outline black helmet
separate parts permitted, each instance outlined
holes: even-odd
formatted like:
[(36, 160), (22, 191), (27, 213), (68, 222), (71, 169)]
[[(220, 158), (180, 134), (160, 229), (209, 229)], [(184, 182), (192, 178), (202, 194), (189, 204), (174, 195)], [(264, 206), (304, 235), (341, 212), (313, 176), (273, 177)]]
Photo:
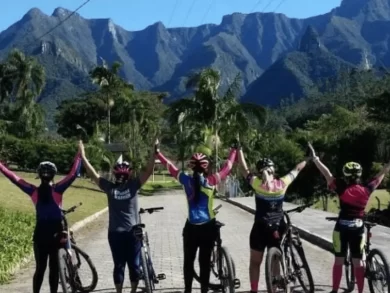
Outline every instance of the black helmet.
[(259, 171), (265, 168), (270, 167), (274, 167), (274, 164), (272, 160), (268, 158), (262, 158), (256, 163), (256, 167), (258, 171)]
[(54, 163), (47, 161), (45, 161), (40, 163), (37, 169), (37, 172), (40, 179), (49, 180), (51, 181), (54, 177), (56, 175), (57, 171), (56, 165)]

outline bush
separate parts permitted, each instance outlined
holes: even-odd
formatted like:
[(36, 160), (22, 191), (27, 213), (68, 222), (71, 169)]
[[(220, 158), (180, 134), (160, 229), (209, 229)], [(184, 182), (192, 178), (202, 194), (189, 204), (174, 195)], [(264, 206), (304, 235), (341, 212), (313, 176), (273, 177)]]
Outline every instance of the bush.
[[(57, 141), (45, 142), (30, 140), (24, 140), (9, 136), (3, 136), (1, 140), (0, 148), (1, 160), (10, 163), (17, 165), (19, 169), (35, 170), (41, 161), (50, 161), (56, 164), (59, 173), (65, 174), (70, 171), (75, 156), (77, 152), (77, 146), (75, 142), (65, 141)], [(90, 145), (86, 145), (86, 152), (92, 165), (97, 169), (106, 169), (108, 164), (104, 158), (107, 157), (111, 160), (111, 155), (104, 150), (102, 146)]]

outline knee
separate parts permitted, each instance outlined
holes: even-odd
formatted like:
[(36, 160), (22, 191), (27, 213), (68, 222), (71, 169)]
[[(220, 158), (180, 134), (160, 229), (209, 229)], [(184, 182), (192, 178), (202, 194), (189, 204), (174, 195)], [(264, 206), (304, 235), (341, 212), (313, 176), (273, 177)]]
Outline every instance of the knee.
[(344, 262), (344, 259), (346, 258), (342, 257), (335, 257), (334, 265), (337, 266), (343, 266)]
[(250, 266), (253, 267), (257, 267), (261, 265), (263, 257), (263, 253), (261, 252), (254, 252), (252, 251), (250, 258)]
[(354, 268), (358, 268), (363, 267), (363, 261), (361, 259), (357, 258), (352, 258), (352, 261)]

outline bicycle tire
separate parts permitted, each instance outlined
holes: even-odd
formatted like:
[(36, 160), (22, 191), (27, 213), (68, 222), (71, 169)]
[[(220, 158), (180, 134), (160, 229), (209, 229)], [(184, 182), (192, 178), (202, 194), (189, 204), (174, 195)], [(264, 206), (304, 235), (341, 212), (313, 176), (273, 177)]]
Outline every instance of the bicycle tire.
[[(210, 265), (210, 274), (213, 274), (217, 279), (219, 278), (216, 265), (216, 253), (217, 249), (213, 248)], [(209, 281), (208, 287), (212, 290), (220, 290), (221, 288), (221, 284), (219, 283), (214, 283)], [(198, 275), (196, 271), (194, 268), (193, 273), (194, 278), (200, 285), (201, 283), (199, 273)]]
[[(290, 249), (293, 248), (297, 251), (298, 255), (302, 262), (302, 265), (306, 273), (309, 284), (309, 288), (307, 288), (302, 277), (302, 275), (298, 274), (297, 276), (298, 280), (304, 291), (304, 292), (309, 293), (314, 293), (315, 289), (313, 277), (305, 255), (304, 250), (301, 244), (296, 241), (293, 241), (292, 246)], [(293, 265), (295, 272), (297, 269), (297, 264), (294, 253), (290, 253), (293, 260)]]
[(374, 287), (373, 285), (373, 281), (371, 278), (371, 269), (373, 266), (372, 261), (375, 255), (378, 255), (384, 265), (383, 267), (385, 275), (384, 278), (386, 280), (387, 284), (387, 292), (390, 293), (390, 286), (389, 288), (390, 280), (390, 271), (387, 259), (385, 255), (380, 250), (376, 249), (372, 249), (369, 253), (367, 257), (366, 264), (366, 270), (368, 270), (367, 278), (368, 280), (369, 289), (371, 293), (375, 293)]
[(80, 284), (81, 286), (77, 286), (77, 291), (84, 293), (87, 293), (92, 291), (96, 288), (98, 281), (98, 276), (96, 268), (93, 263), (88, 254), (81, 249), (77, 246), (77, 245), (73, 244), (71, 246), (74, 251), (81, 256), (82, 256), (87, 263), (91, 271), (92, 275), (92, 279), (91, 283), (87, 286), (82, 286), (82, 283)]
[[(69, 255), (66, 249), (62, 248), (60, 248), (57, 253), (59, 272), (59, 277), (62, 290), (63, 293), (75, 293), (76, 291), (73, 285), (73, 284), (68, 283), (67, 277), (64, 270), (68, 270), (69, 273), (70, 271), (69, 264), (67, 260), (65, 259), (64, 254), (60, 251), (64, 251), (67, 259)], [(71, 290), (68, 289), (67, 284), (69, 284), (71, 288), (69, 289)]]
[[(273, 262), (273, 258), (276, 257), (279, 259), (281, 264), (283, 264), (283, 258), (281, 250), (277, 247), (272, 247), (268, 249), (268, 250), (266, 258), (265, 270), (265, 274), (266, 282), (267, 292), (274, 292), (273, 287), (273, 277), (272, 272), (273, 266), (272, 268)], [(284, 280), (286, 279), (284, 272), (282, 272)], [(285, 288), (284, 292), (287, 293), (287, 286), (285, 286)]]
[(347, 289), (346, 288), (345, 292), (349, 293), (353, 291), (355, 287), (355, 278), (353, 265), (351, 257), (349, 250), (348, 249), (348, 253), (346, 259), (345, 257), (344, 268), (345, 272)]
[[(226, 279), (226, 285), (228, 286), (228, 290), (223, 290), (227, 293), (235, 293), (235, 282), (234, 284), (235, 276), (232, 261), (231, 255), (229, 253), (227, 248), (223, 246), (221, 248), (221, 257), (225, 259), (226, 267), (227, 278)], [(226, 288), (225, 284), (221, 284), (222, 289)], [(223, 271), (225, 270), (222, 267)]]
[(147, 293), (151, 293), (153, 292), (150, 277), (150, 273), (148, 269), (148, 257), (147, 253), (144, 248), (143, 246), (141, 249), (141, 262), (143, 274), (143, 279), (145, 286), (145, 292)]

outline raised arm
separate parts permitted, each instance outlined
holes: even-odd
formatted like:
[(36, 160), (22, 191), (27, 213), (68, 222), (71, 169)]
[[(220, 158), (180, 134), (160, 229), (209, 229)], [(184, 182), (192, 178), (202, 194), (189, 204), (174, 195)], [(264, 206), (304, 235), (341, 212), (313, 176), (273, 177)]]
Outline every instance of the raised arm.
[(296, 178), (301, 171), (307, 164), (308, 159), (297, 164), (294, 169), (291, 170), (288, 174), (281, 178), (281, 180), (285, 183), (286, 187), (290, 185)]
[(33, 192), (36, 190), (36, 186), (33, 185), (27, 182), (19, 177), (13, 172), (11, 171), (7, 168), (1, 163), (0, 164), (0, 171), (14, 184), (18, 187), (25, 193), (30, 196), (32, 196)]
[(207, 178), (210, 185), (216, 185), (227, 177), (231, 170), (233, 166), (234, 162), (236, 158), (237, 152), (237, 148), (231, 148), (228, 158), (223, 167), (220, 171), (214, 174), (208, 176)]
[(54, 186), (56, 192), (60, 193), (61, 194), (65, 192), (67, 188), (69, 188), (72, 183), (74, 182), (78, 175), (79, 174), (82, 162), (81, 155), (79, 151), (78, 151), (74, 159), (74, 162), (70, 171), (66, 177), (65, 177)]
[(335, 179), (330, 171), (320, 160), (318, 156), (317, 157), (315, 151), (311, 143), (308, 143), (308, 147), (310, 152), (310, 155), (314, 163), (321, 173), (325, 178), (327, 182), (328, 187), (331, 187), (334, 182)]
[(240, 170), (241, 174), (246, 178), (250, 173), (249, 169), (248, 169), (244, 154), (241, 148), (240, 150), (239, 148), (237, 158), (238, 156), (238, 161), (241, 167)]
[(372, 180), (368, 183), (368, 187), (371, 191), (372, 192), (376, 189), (377, 189), (383, 180), (385, 176), (390, 170), (390, 163), (389, 161), (381, 170), (381, 171), (376, 174)]
[(96, 171), (92, 165), (91, 165), (86, 156), (84, 146), (82, 141), (79, 141), (79, 152), (81, 156), (85, 168), (88, 174), (97, 185), (100, 186), (100, 176)]
[(147, 165), (144, 171), (141, 172), (139, 177), (140, 185), (142, 186), (149, 178), (153, 172), (155, 163), (155, 155), (156, 145), (158, 145), (158, 141), (157, 139), (154, 145), (153, 144), (153, 149)]
[(155, 147), (155, 154), (156, 156), (167, 169), (171, 175), (172, 176), (176, 179), (179, 180), (180, 171), (179, 170), (176, 166), (161, 153), (158, 144), (156, 144)]

